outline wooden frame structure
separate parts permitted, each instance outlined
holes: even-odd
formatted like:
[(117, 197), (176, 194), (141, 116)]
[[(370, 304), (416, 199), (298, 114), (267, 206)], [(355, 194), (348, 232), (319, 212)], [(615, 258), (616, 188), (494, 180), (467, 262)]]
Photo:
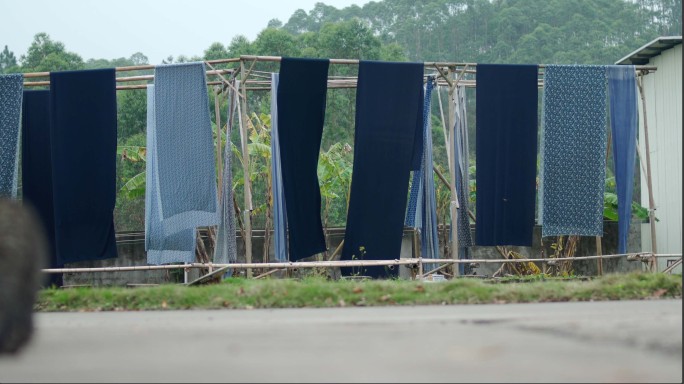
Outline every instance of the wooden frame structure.
[[(215, 86), (215, 102), (218, 107), (218, 97), (230, 88), (239, 95), (238, 117), (242, 139), (247, 137), (247, 125), (242, 123), (248, 119), (247, 108), (248, 91), (263, 91), (270, 90), (270, 76), (260, 75), (254, 66), (259, 62), (280, 62), (281, 56), (262, 56), (244, 55), (237, 58), (233, 58), (205, 61), (207, 77), (214, 77), (206, 83)], [(447, 154), (450, 174), (455, 174), (455, 159), (449, 148), (454, 148), (454, 136), (446, 132), (455, 125), (455, 105), (456, 90), (458, 86), (475, 87), (477, 63), (439, 62), (424, 62), (426, 76), (435, 76), (438, 87), (446, 87), (448, 91), (448, 115), (445, 119), (442, 112), (443, 127), (445, 136), (448, 140)], [(244, 204), (243, 215), (245, 250), (247, 277), (252, 277), (252, 268), (284, 268), (284, 265), (303, 264), (299, 263), (252, 263), (252, 222), (251, 213), (253, 209), (251, 181), (245, 176), (244, 189)], [(458, 241), (456, 221), (452, 221), (450, 228), (451, 234), (451, 259), (424, 259), (420, 257), (404, 264), (419, 264), (422, 277), (422, 264), (440, 262), (444, 264), (440, 269), (449, 265), (476, 262), (472, 260), (458, 260)], [(357, 84), (357, 77), (329, 77), (328, 88), (355, 88)], [(455, 183), (450, 183), (435, 169), (440, 179), (450, 191), (451, 196), (450, 209), (451, 217), (455, 218), (459, 205)], [(116, 77), (116, 83), (146, 82), (155, 80), (153, 75), (125, 76)], [(602, 256), (601, 237), (596, 237), (597, 255), (582, 258), (597, 258), (599, 274), (603, 273), (601, 259), (614, 256), (623, 257), (629, 254)], [(502, 247), (497, 247), (498, 252), (505, 258), (494, 262), (505, 263), (539, 261), (545, 263), (555, 259), (508, 259)], [(250, 166), (246, 140), (241, 140), (243, 174), (250, 175)], [(155, 65), (140, 65), (114, 68), (118, 72), (154, 70)], [(360, 61), (353, 59), (330, 59), (330, 65), (358, 65)], [(129, 267), (133, 270), (168, 269), (186, 268), (183, 265), (167, 266)], [(648, 177), (648, 191), (651, 196), (650, 161), (648, 143), (646, 141), (646, 170)], [(639, 78), (658, 69), (653, 66), (635, 66)], [(24, 73), (25, 80), (31, 80), (49, 77), (50, 72)], [(117, 85), (116, 90), (146, 89), (147, 84), (135, 84), (133, 85)], [(648, 254), (652, 271), (657, 256), (655, 237), (653, 237), (652, 252)], [(651, 223), (651, 231), (655, 232), (654, 203), (651, 197), (649, 207)], [(49, 81), (39, 80), (37, 81), (25, 81), (24, 86), (49, 86)], [(109, 267), (107, 268), (88, 268), (87, 271), (128, 270), (123, 267)], [(538, 87), (543, 87), (543, 72), (545, 65), (539, 64)], [(217, 159), (220, 193), (222, 172), (222, 160), (220, 154)], [(220, 114), (217, 107), (216, 114), (217, 137), (221, 137)], [(225, 130), (228, 138), (234, 116), (229, 115)], [(224, 265), (207, 263), (195, 263), (205, 268), (219, 267)], [(363, 264), (370, 262), (356, 261), (359, 265), (394, 265), (398, 259), (385, 264)], [(66, 271), (75, 272), (72, 268), (44, 270), (48, 272)], [(341, 267), (344, 262), (313, 262), (325, 267), (329, 263), (336, 263)], [(234, 68), (216, 69), (218, 65), (234, 66)], [(217, 140), (217, 151), (221, 154), (221, 140)], [(644, 104), (643, 92), (639, 83), (639, 89)], [(647, 129), (646, 116), (643, 116), (645, 129)], [(488, 263), (493, 261), (476, 260), (480, 263)], [(239, 79), (239, 89), (235, 86)], [(454, 275), (459, 273), (455, 268)], [(475, 216), (470, 213), (472, 220)], [(442, 106), (440, 97), (440, 111)]]

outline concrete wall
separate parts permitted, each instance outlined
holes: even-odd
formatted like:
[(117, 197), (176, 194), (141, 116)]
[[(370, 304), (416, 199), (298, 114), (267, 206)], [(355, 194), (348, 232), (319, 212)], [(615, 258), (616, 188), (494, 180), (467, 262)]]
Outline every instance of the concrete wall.
[[(164, 271), (103, 272), (91, 273), (68, 273), (64, 275), (64, 285), (115, 285), (175, 283), (182, 282), (184, 278), (182, 270), (166, 270)], [(119, 258), (106, 260), (75, 263), (67, 265), (67, 267), (108, 267), (146, 265), (146, 257), (144, 249), (144, 234), (118, 234), (118, 244)], [(617, 222), (604, 222), (604, 236), (602, 242), (603, 254), (613, 254), (617, 252)], [(639, 270), (643, 267), (637, 262), (629, 262), (624, 258), (618, 259), (607, 259), (603, 261), (604, 273)], [(541, 258), (541, 244), (540, 239), (541, 227), (537, 226), (534, 231), (534, 247), (510, 247), (510, 249), (532, 258)], [(628, 243), (628, 252), (641, 252), (641, 227), (638, 222), (632, 222)], [(471, 259), (500, 259), (501, 257), (494, 247), (476, 247), (471, 249)], [(597, 261), (576, 261), (574, 265), (576, 275), (588, 276), (597, 274)], [(253, 262), (263, 262), (263, 231), (254, 231), (253, 242)], [(403, 232), (401, 258), (413, 258), (413, 231), (408, 229)], [(596, 255), (595, 238), (585, 237), (581, 239), (576, 256)], [(344, 228), (338, 228), (329, 230), (329, 250), (331, 255), (344, 237)], [(482, 264), (475, 271), (476, 275), (490, 276), (501, 266), (497, 264)], [(244, 242), (238, 236), (238, 262), (245, 262)], [(400, 277), (407, 279), (411, 272), (405, 267), (400, 267)], [(552, 253), (550, 246), (553, 239), (549, 238), (544, 241), (547, 256)], [(188, 282), (200, 276), (198, 270), (193, 270), (188, 275)], [(312, 272), (302, 270), (293, 275), (299, 276)], [(274, 261), (273, 247), (270, 246), (270, 261)], [(313, 257), (301, 261), (314, 261)], [(444, 243), (442, 237), (439, 243)], [(471, 229), (474, 237), (474, 228)], [(425, 272), (431, 267), (427, 266)]]

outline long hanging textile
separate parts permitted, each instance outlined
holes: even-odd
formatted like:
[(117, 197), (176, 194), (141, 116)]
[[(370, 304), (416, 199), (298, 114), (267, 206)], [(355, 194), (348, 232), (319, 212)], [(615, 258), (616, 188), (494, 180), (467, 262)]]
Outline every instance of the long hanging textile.
[(117, 119), (115, 69), (97, 69), (99, 70), (55, 72), (50, 73), (52, 175), (57, 261), (62, 263), (113, 258), (117, 256), (113, 215), (116, 191), (116, 155)]
[(281, 166), (287, 220), (290, 260), (294, 261), (326, 251), (325, 240), (321, 218), (321, 197), (317, 171), (326, 105), (327, 81), (329, 60), (282, 58), (280, 65), (280, 73), (277, 93), (279, 142), (280, 146)]
[(409, 197), (404, 225), (413, 228), (420, 228), (422, 220), (422, 198), (421, 200), (423, 185), (422, 181), (423, 179), (423, 169), (421, 168), (412, 172)]
[(18, 157), (19, 149), (20, 123), (23, 88), (23, 74), (14, 74), (4, 75), (0, 74), (0, 197), (6, 197), (17, 198)]
[[(237, 263), (237, 248), (236, 237), (235, 214), (232, 185), (232, 145), (230, 135), (236, 103), (239, 97), (236, 90), (233, 97), (229, 97), (228, 108), (228, 120), (226, 136), (226, 143), (223, 156), (224, 159), (222, 180), (221, 197), (219, 210), (220, 214), (220, 221), (217, 230), (216, 241), (216, 245), (214, 249), (214, 263)], [(228, 275), (232, 275), (232, 269)]]
[(477, 64), (476, 119), (476, 186), (476, 244), (486, 246), (505, 245), (532, 246), (535, 215), (538, 102), (538, 88), (537, 84), (538, 65), (507, 65)]
[(272, 73), (271, 90), (271, 167), (273, 206), (274, 234), (274, 251), (275, 259), (280, 262), (284, 262), (288, 261), (287, 252), (286, 234), (287, 230), (287, 219), (285, 205), (285, 199), (283, 187), (279, 133), (278, 120), (278, 102), (277, 98), (279, 83), (279, 73)]
[[(53, 199), (51, 147), (50, 140), (50, 90), (38, 90), (36, 91), (24, 91), (22, 109), (22, 161), (22, 198), (24, 202), (30, 204), (36, 211), (45, 230), (46, 237), (48, 241), (49, 268), (62, 268), (63, 264), (58, 262), (55, 250), (55, 232)], [(49, 285), (62, 286), (62, 274), (49, 274)]]
[(438, 258), (439, 243), (438, 243), (435, 188), (432, 167), (431, 109), (431, 101), (434, 79), (430, 78), (426, 84), (423, 108), (423, 142), (421, 167), (413, 173), (405, 225), (421, 230), (421, 253), (423, 257), (432, 258)]
[(218, 213), (216, 176), (212, 132), (204, 62), (189, 63), (157, 66), (155, 70), (155, 114), (157, 162), (155, 164), (158, 177), (160, 216), (165, 236), (176, 233), (186, 229), (219, 224)]
[(436, 198), (433, 171), (432, 131), (431, 126), (431, 104), (432, 92), (434, 85), (434, 78), (429, 78), (425, 86), (424, 94), (423, 113), (423, 152), (422, 171), (424, 189), (422, 198), (424, 210), (421, 219), (422, 234), (421, 239), (421, 251), (422, 257), (429, 258), (439, 258), (439, 244), (437, 228)]
[(541, 145), (540, 210), (543, 237), (562, 235), (600, 236), (603, 234), (603, 209), (605, 178), (606, 128), (606, 87), (606, 66), (550, 65), (545, 68), (544, 76), (543, 111), (543, 125)]
[(147, 150), (146, 173), (145, 218), (145, 249), (147, 253), (147, 264), (157, 265), (177, 262), (192, 263), (195, 259), (195, 249), (196, 233), (194, 228), (184, 230), (168, 235), (164, 234), (160, 213), (159, 196), (159, 179), (157, 171), (158, 153), (156, 144), (155, 101), (154, 85), (148, 85), (147, 90)]
[(613, 147), (613, 157), (615, 168), (616, 189), (618, 200), (618, 253), (627, 253), (627, 238), (629, 230), (631, 215), (631, 207), (633, 195), (633, 184), (636, 155), (637, 117), (637, 100), (635, 70), (634, 66), (609, 66), (607, 71), (610, 101), (610, 117)]
[[(384, 260), (398, 258), (400, 252), (409, 177), (414, 151), (416, 130), (422, 132), (423, 76), (423, 63), (397, 63), (361, 61), (359, 67), (356, 106), (356, 120), (353, 171), (350, 198), (342, 259)], [(396, 270), (386, 273), (385, 267), (367, 267), (360, 273), (374, 277), (396, 275)], [(347, 268), (342, 268), (344, 274), (355, 273)]]
[(470, 185), (469, 170), (469, 144), (468, 129), (466, 109), (465, 86), (457, 86), (455, 97), (456, 106), (455, 110), (457, 115), (455, 119), (454, 132), (450, 133), (455, 137), (453, 153), (456, 161), (456, 189), (459, 206), (457, 213), (457, 232), (459, 248), (461, 248), (459, 254), (459, 258), (467, 258), (469, 253), (463, 250), (473, 245), (470, 227), (469, 206)]

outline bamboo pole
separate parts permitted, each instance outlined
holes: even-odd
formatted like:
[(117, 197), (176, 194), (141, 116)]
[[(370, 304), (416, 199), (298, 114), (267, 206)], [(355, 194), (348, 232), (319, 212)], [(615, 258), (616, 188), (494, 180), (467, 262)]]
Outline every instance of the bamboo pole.
[[(451, 196), (450, 208), (451, 218), (451, 255), (452, 259), (458, 259), (458, 245), (458, 237), (457, 226), (458, 228), (457, 211), (459, 204), (456, 189), (456, 183), (452, 182), (450, 186)], [(447, 119), (449, 124), (448, 128), (450, 132), (448, 145), (453, 149), (455, 146), (455, 132), (452, 130), (455, 125), (455, 121), (457, 89), (455, 83), (451, 83), (448, 89), (448, 114)], [(450, 176), (456, 177), (456, 164), (455, 155), (452, 150), (449, 159)], [(453, 71), (450, 66), (447, 70), (447, 74), (446, 78), (453, 76)], [(458, 276), (460, 272), (457, 267), (453, 269), (454, 276)]]
[[(141, 70), (150, 70), (155, 69), (158, 65), (145, 64), (147, 65), (140, 65), (117, 67), (114, 68), (116, 72), (121, 72)], [(211, 60), (205, 61), (205, 63), (214, 64), (235, 63), (240, 62), (240, 58), (228, 58), (226, 59), (221, 59)], [(23, 74), (25, 78), (32, 78), (49, 77), (51, 72), (34, 72), (32, 73), (27, 73)]]
[[(241, 81), (242, 93), (245, 97), (240, 97), (239, 103), (242, 109), (239, 111), (240, 121), (241, 139), (243, 163), (244, 197), (244, 216), (243, 220), (245, 228), (245, 255), (247, 263), (252, 263), (252, 232), (251, 213), (253, 209), (251, 192), (250, 169), (248, 142), (249, 134), (247, 130), (247, 118), (248, 120), (246, 98), (247, 92), (245, 82), (250, 74), (245, 70), (244, 61), (240, 61), (241, 71)], [(247, 268), (247, 278), (252, 277), (252, 270)]]
[[(647, 181), (649, 204), (649, 217), (651, 237), (651, 254), (657, 254), (657, 248), (655, 218), (655, 204), (653, 195), (651, 163), (650, 158), (649, 134), (648, 130), (647, 109), (643, 86), (643, 76), (637, 78), (637, 84), (639, 91), (642, 104), (643, 125), (644, 133), (645, 156), (647, 175)], [(650, 270), (653, 272), (657, 272), (657, 263), (655, 259), (652, 259), (650, 265)]]
[(342, 241), (340, 243), (329, 258), (328, 257), (328, 261), (332, 261), (338, 254), (343, 248), (344, 240), (343, 238)]
[[(439, 87), (437, 87), (437, 91), (439, 107), (443, 130), (444, 140), (445, 144), (449, 142), (448, 135), (448, 130), (446, 120), (444, 114), (442, 102), (441, 93)], [(448, 146), (444, 146), (446, 147), (446, 151), (447, 159), (451, 158), (450, 157), (451, 150)]]
[[(177, 269), (214, 268), (229, 267), (237, 269), (266, 268), (286, 269), (301, 268), (342, 267), (401, 265), (432, 264), (441, 264), (445, 263), (454, 264), (477, 263), (483, 264), (516, 263), (570, 261), (592, 260), (599, 258), (610, 259), (615, 258), (641, 256), (641, 254), (614, 254), (599, 256), (584, 256), (549, 259), (472, 259), (468, 260), (408, 258), (385, 260), (355, 260), (333, 261), (292, 262), (280, 263), (237, 263), (231, 264), (209, 263), (176, 264), (172, 265), (153, 265), (118, 267), (72, 268), (57, 268), (41, 269), (42, 273), (76, 273), (99, 272), (121, 272)], [(646, 252), (645, 257), (681, 257), (683, 254), (670, 254), (652, 255)]]
[(682, 257), (681, 257), (671, 265), (662, 271), (664, 273), (671, 273), (674, 269), (682, 264)]

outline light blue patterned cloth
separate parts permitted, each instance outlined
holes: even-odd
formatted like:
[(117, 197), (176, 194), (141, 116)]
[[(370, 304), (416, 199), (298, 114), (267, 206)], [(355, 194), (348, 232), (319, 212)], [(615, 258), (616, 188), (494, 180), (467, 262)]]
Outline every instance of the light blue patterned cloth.
[(421, 163), (423, 182), (423, 194), (422, 198), (423, 202), (422, 226), (421, 247), (422, 257), (429, 258), (439, 258), (439, 245), (437, 227), (436, 198), (434, 181), (432, 147), (431, 104), (432, 92), (434, 85), (434, 78), (430, 77), (425, 85), (423, 117), (423, 142), (424, 146), (422, 164)]
[(204, 62), (178, 64), (156, 66), (155, 71), (155, 116), (157, 161), (155, 165), (158, 178), (160, 215), (165, 236), (185, 229), (219, 224), (215, 163), (212, 132)]
[(280, 147), (278, 127), (278, 117), (277, 96), (279, 80), (279, 73), (272, 73), (271, 100), (271, 166), (272, 184), (273, 206), (274, 232), (274, 249), (275, 257), (278, 262), (284, 262), (288, 261), (287, 242), (286, 236), (287, 230), (287, 219), (281, 165)]
[(421, 230), (421, 252), (423, 258), (439, 258), (439, 246), (437, 228), (436, 199), (433, 170), (431, 119), (431, 100), (434, 83), (431, 77), (424, 88), (423, 121), (423, 154), (420, 169), (413, 171), (410, 193), (405, 220), (405, 226)]
[(146, 175), (145, 216), (145, 249), (147, 253), (147, 264), (157, 265), (177, 262), (192, 263), (195, 259), (195, 249), (196, 233), (194, 228), (183, 230), (174, 234), (164, 236), (160, 213), (159, 200), (158, 177), (156, 170), (157, 154), (155, 134), (156, 134), (155, 113), (155, 100), (154, 85), (148, 85), (147, 92), (147, 142)]
[[(228, 108), (228, 120), (226, 136), (226, 144), (224, 150), (224, 160), (222, 182), (222, 195), (220, 203), (220, 222), (217, 229), (216, 244), (213, 257), (214, 263), (237, 263), (236, 227), (235, 224), (235, 215), (232, 185), (232, 145), (230, 137), (230, 130), (232, 126), (232, 117), (234, 113), (238, 96), (233, 94), (233, 97), (229, 97)], [(229, 271), (228, 276), (232, 275), (232, 270)]]
[(634, 171), (636, 160), (636, 146), (638, 119), (637, 108), (637, 92), (635, 70), (633, 65), (608, 66), (608, 80), (609, 88), (611, 125), (616, 188), (616, 192), (618, 200), (618, 253), (627, 253), (627, 240), (631, 218), (631, 209), (633, 197), (634, 177)]
[(18, 74), (0, 75), (0, 197), (4, 197), (17, 198), (17, 181), (18, 171), (21, 111), (23, 91), (23, 74)]
[(607, 128), (607, 85), (606, 66), (570, 65), (548, 65), (544, 70), (543, 122), (541, 146), (540, 211), (543, 237), (562, 235), (603, 236), (603, 208), (605, 181), (605, 167)]
[[(470, 227), (469, 208), (470, 181), (469, 176), (469, 141), (466, 108), (466, 95), (464, 86), (458, 86), (455, 93), (456, 103), (456, 113), (454, 131), (454, 149), (453, 153), (456, 161), (456, 189), (459, 205), (457, 212), (457, 232), (459, 248), (472, 247), (473, 243)], [(468, 253), (464, 253), (463, 257), (467, 257)]]

